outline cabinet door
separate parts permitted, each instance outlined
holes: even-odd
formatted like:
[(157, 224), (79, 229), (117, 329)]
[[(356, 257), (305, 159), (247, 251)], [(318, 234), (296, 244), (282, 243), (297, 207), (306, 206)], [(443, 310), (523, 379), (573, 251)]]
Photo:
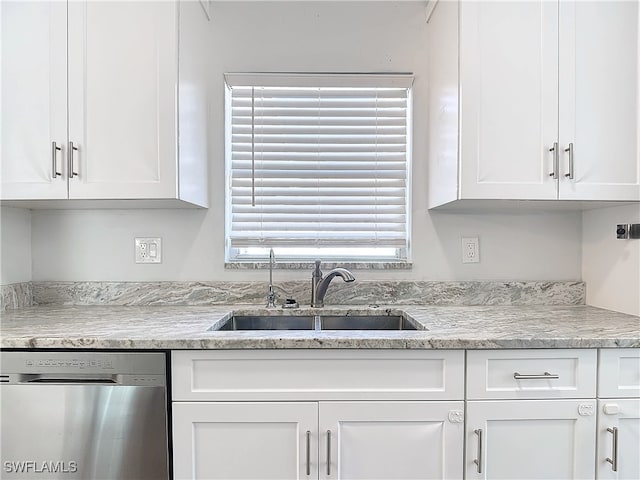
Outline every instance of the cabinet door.
[(129, 2), (73, 1), (68, 4), (69, 28), (69, 139), (79, 148), (74, 154), (74, 170), (78, 175), (69, 181), (69, 198), (137, 199), (142, 198), (177, 198), (176, 121), (177, 49), (177, 6), (175, 1), (155, 2), (133, 1)]
[[(560, 199), (599, 200), (640, 200), (640, 161), (638, 135), (640, 109), (639, 86), (639, 3), (635, 1), (561, 1), (560, 6), (560, 143), (562, 150)], [(563, 151), (573, 143), (573, 179), (564, 176), (570, 173), (568, 152)]]
[(321, 402), (319, 419), (320, 451), (320, 479), (445, 479), (462, 478), (463, 444), (463, 402)]
[(640, 478), (640, 398), (633, 399), (613, 399), (599, 400), (598, 405), (599, 410), (598, 423), (598, 447), (597, 466), (599, 479), (621, 479), (636, 480)]
[(179, 479), (207, 479), (279, 480), (317, 477), (317, 403), (199, 403), (173, 402), (173, 436), (174, 478)]
[(1, 1), (0, 5), (1, 85), (0, 151), (1, 179), (0, 193), (2, 199), (58, 199), (67, 197), (67, 182), (63, 159), (66, 150), (58, 151), (53, 149), (52, 141), (65, 149), (67, 137), (67, 84), (66, 79), (67, 51), (67, 19), (65, 2), (43, 2)]
[(557, 181), (548, 175), (554, 171), (554, 154), (550, 150), (558, 138), (558, 1), (540, 2), (461, 2), (460, 49), (461, 130), (460, 147), (460, 199), (557, 199)]
[(466, 461), (465, 459), (466, 479), (537, 479), (593, 479), (595, 475), (594, 465), (596, 416), (594, 400), (522, 400), (518, 401), (480, 401), (467, 403)]

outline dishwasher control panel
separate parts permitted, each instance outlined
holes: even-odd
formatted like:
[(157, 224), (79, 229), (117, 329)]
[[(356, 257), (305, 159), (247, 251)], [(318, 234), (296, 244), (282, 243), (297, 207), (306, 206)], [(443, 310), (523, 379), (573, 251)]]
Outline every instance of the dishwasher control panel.
[(90, 369), (113, 370), (114, 366), (114, 362), (110, 359), (80, 359), (76, 358), (62, 359), (51, 358), (39, 359), (26, 358), (23, 365), (28, 368), (57, 368), (61, 367), (67, 369), (75, 369), (79, 370)]
[(141, 375), (162, 376), (166, 375), (166, 354), (162, 352), (108, 352), (48, 352), (44, 351), (34, 352), (18, 352), (2, 351), (0, 355), (0, 374), (49, 374), (53, 373), (68, 374), (84, 374)]

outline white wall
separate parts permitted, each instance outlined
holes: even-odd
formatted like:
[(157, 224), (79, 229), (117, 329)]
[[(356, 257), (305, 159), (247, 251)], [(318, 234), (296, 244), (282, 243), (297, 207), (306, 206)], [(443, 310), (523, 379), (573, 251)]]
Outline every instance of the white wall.
[[(224, 174), (223, 73), (259, 71), (326, 72), (414, 72), (413, 239), (413, 271), (367, 272), (366, 278), (433, 280), (496, 279), (501, 280), (579, 280), (581, 272), (581, 213), (490, 215), (430, 214), (426, 211), (427, 157), (427, 28), (423, 2), (213, 2), (212, 31), (210, 54), (212, 80), (210, 186), (212, 207), (207, 211), (162, 210), (33, 212), (33, 279), (38, 280), (217, 280), (264, 279), (264, 272), (224, 270)], [(162, 265), (135, 265), (133, 258), (133, 237), (157, 235), (163, 237), (164, 259)], [(481, 264), (463, 264), (460, 260), (460, 235), (475, 234), (480, 236)], [(306, 278), (309, 272), (286, 272), (287, 278)]]
[(635, 205), (616, 207), (583, 212), (583, 225), (582, 230), (583, 244), (582, 277), (587, 286), (587, 304), (631, 314), (640, 315), (640, 239), (618, 240), (615, 233), (616, 225), (622, 223), (640, 223), (640, 206)]
[(17, 208), (0, 207), (0, 285), (32, 281), (32, 266), (31, 243), (32, 234), (31, 227), (31, 211)]

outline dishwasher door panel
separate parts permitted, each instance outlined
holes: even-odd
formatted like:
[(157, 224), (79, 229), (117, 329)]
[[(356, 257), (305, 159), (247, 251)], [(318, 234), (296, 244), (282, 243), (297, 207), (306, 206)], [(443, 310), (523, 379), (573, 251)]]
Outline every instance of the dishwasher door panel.
[(168, 479), (167, 453), (168, 449), (165, 387), (59, 384), (41, 385), (0, 385), (0, 437), (3, 441), (0, 447), (1, 464), (0, 479), (120, 479), (142, 480)]

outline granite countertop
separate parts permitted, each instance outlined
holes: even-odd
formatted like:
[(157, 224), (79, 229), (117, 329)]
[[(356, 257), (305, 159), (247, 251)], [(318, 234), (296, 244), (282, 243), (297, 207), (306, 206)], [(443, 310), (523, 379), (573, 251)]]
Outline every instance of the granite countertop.
[[(588, 306), (420, 306), (364, 307), (328, 306), (322, 309), (303, 308), (296, 310), (268, 310), (252, 305), (223, 306), (72, 306), (30, 307), (2, 313), (0, 328), (0, 348), (141, 349), (212, 349), (339, 348), (418, 348), (429, 349), (558, 348), (640, 347), (640, 317), (623, 314)], [(324, 314), (403, 314), (418, 327), (417, 331), (212, 331), (222, 324), (233, 314), (266, 314)]]

